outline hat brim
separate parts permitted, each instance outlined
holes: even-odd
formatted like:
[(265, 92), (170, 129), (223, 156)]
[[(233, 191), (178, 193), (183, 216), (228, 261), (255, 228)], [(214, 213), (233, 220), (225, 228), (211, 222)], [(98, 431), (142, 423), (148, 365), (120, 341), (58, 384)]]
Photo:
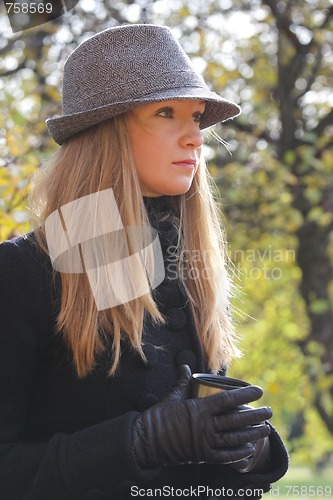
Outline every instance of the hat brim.
[(217, 123), (226, 121), (239, 115), (241, 111), (238, 105), (223, 98), (214, 92), (201, 88), (185, 88), (170, 89), (169, 91), (158, 92), (134, 100), (118, 102), (103, 106), (83, 112), (60, 116), (47, 119), (46, 121), (51, 137), (60, 145), (66, 140), (78, 133), (83, 131), (97, 124), (113, 117), (124, 113), (138, 106), (155, 102), (170, 100), (197, 99), (206, 101), (206, 107), (200, 123), (200, 128), (204, 129)]

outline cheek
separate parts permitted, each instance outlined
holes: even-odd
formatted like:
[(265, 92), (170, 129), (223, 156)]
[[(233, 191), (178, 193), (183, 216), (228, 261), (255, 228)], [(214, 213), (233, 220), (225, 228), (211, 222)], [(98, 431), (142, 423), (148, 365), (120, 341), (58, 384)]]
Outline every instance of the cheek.
[(164, 158), (166, 149), (165, 142), (160, 140), (156, 137), (152, 136), (149, 140), (142, 141), (137, 145), (136, 152), (135, 160), (139, 162), (142, 165), (151, 166), (155, 164), (160, 160)]
[(133, 151), (135, 166), (138, 176), (140, 180), (146, 180), (154, 174), (156, 162), (156, 155), (155, 148), (149, 144), (142, 142), (137, 144)]
[(137, 167), (140, 167), (146, 163), (149, 157), (149, 147), (146, 141), (138, 135), (135, 135), (132, 140), (132, 150), (135, 163)]
[(150, 129), (148, 130), (138, 126), (134, 123), (130, 123), (129, 130), (134, 162), (139, 176), (146, 175), (153, 175), (155, 171), (158, 172), (160, 166), (169, 160), (171, 150), (173, 149), (171, 138), (171, 134), (166, 134), (158, 130), (153, 131)]

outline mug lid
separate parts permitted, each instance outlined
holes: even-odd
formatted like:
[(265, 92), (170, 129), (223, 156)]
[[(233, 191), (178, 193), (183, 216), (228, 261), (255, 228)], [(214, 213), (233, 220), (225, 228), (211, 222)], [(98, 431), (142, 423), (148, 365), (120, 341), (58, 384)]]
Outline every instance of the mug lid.
[(252, 385), (242, 380), (229, 377), (212, 374), (199, 373), (195, 373), (191, 376), (196, 382), (207, 386), (219, 388), (226, 390), (230, 390)]

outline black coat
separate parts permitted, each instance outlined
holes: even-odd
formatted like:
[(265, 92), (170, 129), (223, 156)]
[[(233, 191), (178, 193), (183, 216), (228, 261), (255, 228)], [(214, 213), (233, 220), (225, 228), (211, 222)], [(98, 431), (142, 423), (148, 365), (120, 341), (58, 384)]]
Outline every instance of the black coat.
[[(100, 356), (93, 372), (81, 381), (77, 378), (68, 352), (60, 336), (55, 334), (55, 321), (60, 303), (60, 283), (58, 277), (54, 280), (50, 259), (38, 249), (33, 234), (0, 244), (0, 500), (103, 500), (142, 497), (137, 488), (166, 488), (164, 492), (167, 498), (172, 488), (194, 488), (198, 485), (214, 489), (233, 488), (236, 497), (238, 488), (269, 489), (269, 485), (285, 473), (288, 461), (286, 451), (278, 434), (274, 429), (270, 436), (273, 459), (272, 472), (264, 474), (240, 474), (226, 465), (193, 465), (171, 466), (152, 471), (140, 469), (133, 457), (131, 447), (131, 428), (137, 414), (164, 398), (177, 382), (179, 365), (187, 363), (194, 372), (207, 371), (197, 335), (185, 296), (178, 283), (169, 272), (154, 294), (166, 319), (168, 324), (158, 327), (147, 321), (144, 331), (146, 363), (123, 342), (120, 368), (114, 377), (108, 378), (109, 361), (106, 355)], [(157, 222), (163, 252), (175, 241), (174, 229), (169, 221)], [(153, 220), (160, 208), (159, 204), (153, 210)], [(201, 497), (206, 498), (213, 495), (211, 489)], [(261, 496), (254, 490), (253, 497)]]

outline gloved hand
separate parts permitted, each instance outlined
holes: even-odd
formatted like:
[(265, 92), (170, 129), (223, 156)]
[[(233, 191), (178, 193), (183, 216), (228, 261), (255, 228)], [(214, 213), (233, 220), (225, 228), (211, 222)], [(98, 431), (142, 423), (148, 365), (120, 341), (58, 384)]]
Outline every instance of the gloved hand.
[(227, 391), (205, 398), (183, 399), (186, 394), (191, 374), (189, 367), (183, 366), (180, 381), (166, 399), (140, 414), (135, 421), (133, 436), (133, 451), (139, 465), (144, 468), (152, 468), (159, 465), (209, 462), (214, 463), (226, 464), (241, 460), (252, 455), (254, 451), (253, 442), (268, 436), (270, 428), (264, 421), (271, 417), (271, 410), (267, 407), (244, 409), (237, 407), (259, 399), (263, 393), (261, 387), (251, 386)]
[(239, 472), (243, 473), (252, 472), (265, 472), (269, 470), (270, 466), (270, 449), (269, 436), (259, 440), (252, 443), (254, 447), (254, 451), (253, 455), (246, 458), (242, 460), (230, 464), (231, 467)]

